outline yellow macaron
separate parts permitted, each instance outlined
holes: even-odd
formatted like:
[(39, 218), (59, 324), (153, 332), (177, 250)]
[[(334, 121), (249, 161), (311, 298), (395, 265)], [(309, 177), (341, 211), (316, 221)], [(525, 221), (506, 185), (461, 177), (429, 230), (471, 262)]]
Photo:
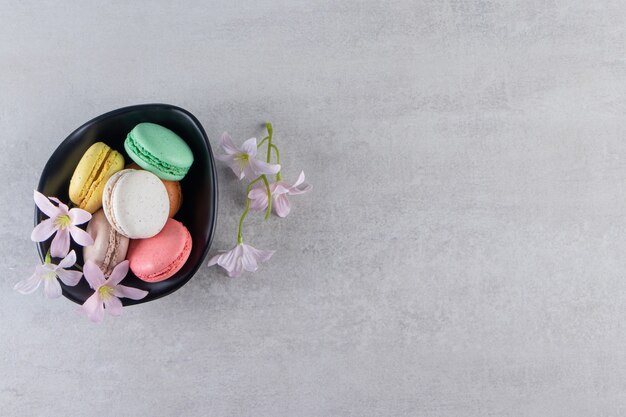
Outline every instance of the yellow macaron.
[(93, 213), (102, 207), (102, 197), (104, 188), (107, 181), (112, 175), (124, 168), (124, 158), (120, 153), (112, 149), (107, 144), (100, 142), (96, 142), (88, 149), (79, 162), (73, 174), (70, 182), (69, 193), (70, 200), (80, 208)]

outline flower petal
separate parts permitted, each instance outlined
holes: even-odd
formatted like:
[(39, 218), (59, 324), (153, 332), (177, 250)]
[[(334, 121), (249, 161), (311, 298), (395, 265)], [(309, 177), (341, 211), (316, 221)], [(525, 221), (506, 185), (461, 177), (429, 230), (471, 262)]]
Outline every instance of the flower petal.
[(294, 184), (293, 183), (292, 187), (296, 187), (302, 183), (303, 183), (305, 179), (305, 175), (303, 171), (301, 171), (298, 178)]
[(93, 245), (94, 241), (91, 235), (89, 235), (86, 231), (76, 226), (72, 225), (69, 227), (69, 231), (72, 237), (75, 242), (82, 246), (89, 246)]
[(286, 217), (290, 211), (290, 204), (288, 198), (284, 193), (273, 198), (273, 203), (272, 207), (277, 215), (282, 218)]
[(243, 266), (241, 258), (238, 258), (235, 266), (233, 270), (229, 271), (227, 271), (228, 276), (231, 277), (235, 278), (239, 276), (240, 276), (243, 271)]
[(68, 270), (62, 269), (57, 269), (56, 273), (60, 280), (66, 285), (70, 286), (74, 286), (78, 284), (82, 277), (83, 273), (79, 271)]
[(41, 283), (41, 266), (37, 266), (33, 275), (28, 278), (22, 280), (15, 284), (14, 289), (22, 294), (30, 294), (37, 290)]
[(49, 199), (57, 203), (58, 204), (59, 214), (62, 215), (66, 215), (69, 213), (69, 209), (67, 205), (62, 202), (57, 198), (53, 197), (49, 197)]
[(109, 314), (113, 316), (118, 317), (122, 314), (123, 307), (122, 303), (118, 298), (114, 296), (110, 296), (104, 300), (104, 306), (106, 310)]
[(40, 242), (45, 240), (49, 238), (57, 229), (54, 224), (52, 219), (46, 219), (37, 225), (33, 230), (31, 234), (31, 240), (35, 242)]
[(242, 179), (244, 175), (243, 170), (243, 166), (237, 158), (236, 160), (236, 156), (230, 155), (216, 155), (215, 158), (226, 163), (240, 180)]
[(102, 302), (99, 297), (97, 292), (93, 292), (95, 293), (87, 299), (82, 305), (79, 310), (87, 315), (90, 320), (94, 322), (101, 322), (104, 314), (104, 307)]
[(238, 153), (239, 151), (232, 141), (232, 139), (228, 133), (224, 132), (221, 137), (220, 141), (220, 145), (225, 152), (230, 155), (232, 155)]
[(44, 280), (44, 292), (46, 296), (46, 297), (51, 298), (51, 299), (60, 297), (62, 293), (61, 287), (57, 279), (55, 278), (51, 278), (53, 279), (48, 279)]
[(57, 215), (61, 214), (59, 208), (53, 205), (48, 198), (41, 193), (35, 190), (34, 193), (34, 199), (35, 203), (39, 209), (41, 211), (47, 216), (54, 219)]
[(66, 269), (73, 266), (76, 262), (76, 254), (74, 250), (71, 250), (67, 256), (59, 262), (59, 263), (54, 269), (60, 268), (58, 269)]
[(280, 182), (279, 182), (274, 185), (272, 195), (275, 196), (289, 193), (290, 187), (291, 186), (283, 181), (282, 181)]
[(127, 298), (135, 300), (140, 300), (147, 296), (149, 292), (148, 291), (126, 286), (122, 285), (118, 285), (114, 287), (114, 294), (116, 297)]
[(243, 248), (242, 255), (242, 263), (243, 269), (250, 272), (254, 272), (258, 269), (258, 265), (255, 257), (253, 252), (248, 249), (252, 246), (243, 244)]
[(91, 215), (90, 213), (85, 210), (83, 210), (79, 208), (71, 208), (73, 209), (69, 210), (68, 216), (70, 217), (71, 223), (71, 224), (75, 225), (79, 225), (84, 223), (90, 220), (92, 216)]
[(268, 261), (272, 256), (275, 252), (274, 250), (269, 250), (257, 249), (251, 246), (247, 245), (247, 250), (252, 253), (257, 261), (257, 262), (262, 263)]
[(243, 177), (247, 178), (250, 182), (258, 177), (258, 175), (253, 167), (252, 159), (248, 161), (240, 164), (242, 168), (243, 173)]
[(207, 264), (207, 266), (212, 266), (217, 264), (218, 260), (221, 255), (222, 254), (217, 254), (211, 258)]
[(282, 167), (278, 164), (269, 164), (254, 158), (250, 158), (249, 163), (256, 175), (257, 176), (264, 174), (270, 175), (271, 174), (275, 174), (279, 172)]
[(297, 187), (293, 187), (289, 189), (288, 194), (291, 195), (298, 195), (303, 194), (311, 190), (312, 186), (311, 185), (307, 183), (303, 183), (301, 186)]
[(216, 154), (215, 157), (217, 159), (221, 161), (229, 163), (234, 160), (235, 156), (230, 154), (226, 154), (224, 155), (220, 154)]
[(244, 153), (248, 154), (250, 158), (251, 159), (255, 157), (257, 153), (257, 142), (256, 138), (250, 138), (243, 143), (241, 147), (241, 151)]
[(304, 183), (305, 178), (305, 174), (302, 170), (296, 182), (290, 187), (289, 188), (289, 194), (292, 195), (297, 195), (302, 194), (311, 190), (312, 186), (309, 184)]
[(85, 262), (83, 267), (83, 271), (85, 278), (89, 284), (92, 289), (96, 290), (104, 284), (105, 280), (104, 275), (100, 268), (93, 261), (89, 260)]
[(248, 197), (250, 200), (250, 209), (255, 210), (264, 210), (267, 206), (268, 203), (267, 192), (264, 187), (256, 187), (249, 192)]
[(231, 250), (221, 255), (218, 259), (217, 264), (219, 265), (228, 271), (234, 270), (241, 256), (242, 252), (242, 245), (238, 244)]
[(234, 277), (238, 276), (241, 272), (243, 268), (241, 261), (241, 256), (243, 251), (242, 244), (238, 244), (232, 249), (223, 253), (219, 254), (215, 256), (209, 261), (208, 266), (211, 266), (216, 264), (220, 266), (226, 270), (229, 276)]
[(127, 276), (129, 268), (129, 260), (124, 260), (115, 266), (108, 279), (105, 284), (114, 287), (120, 282)]
[(50, 253), (52, 257), (63, 258), (68, 254), (70, 247), (70, 237), (69, 233), (67, 229), (58, 230), (51, 244)]

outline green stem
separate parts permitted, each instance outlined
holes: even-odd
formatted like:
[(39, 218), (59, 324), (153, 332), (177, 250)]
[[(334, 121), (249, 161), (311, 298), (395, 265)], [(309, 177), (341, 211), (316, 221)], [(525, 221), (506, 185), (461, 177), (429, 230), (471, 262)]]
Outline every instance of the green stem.
[[(276, 156), (276, 163), (279, 164), (280, 164), (280, 154), (278, 149), (276, 145), (272, 144), (269, 146), (274, 149)], [(276, 181), (281, 181), (282, 179), (281, 172), (279, 171), (276, 175)]]
[(271, 150), (273, 134), (273, 128), (271, 123), (267, 121), (266, 126), (266, 128), (268, 132), (268, 139), (267, 158), (267, 163), (270, 163), (271, 155)]
[(80, 271), (82, 272), (83, 271), (83, 267), (77, 263), (73, 266), (76, 268)]
[(238, 230), (237, 243), (239, 244), (243, 243), (242, 233), (242, 229), (243, 221), (247, 214), (249, 210), (250, 202), (248, 195), (251, 190), (252, 186), (259, 181), (263, 180), (266, 185), (268, 192), (268, 202), (269, 200), (271, 205), (271, 200), (269, 192), (269, 185), (267, 184), (267, 180), (263, 174), (262, 176), (258, 177), (249, 183), (246, 189), (246, 203), (245, 208), (241, 216), (239, 221)]
[[(264, 124), (267, 131), (267, 162), (269, 165), (272, 155), (271, 153), (272, 149), (272, 143), (272, 139), (274, 136), (274, 129), (271, 124), (272, 123), (268, 122)], [(265, 220), (269, 219), (272, 212), (272, 193), (270, 190), (270, 186), (265, 175), (263, 175), (263, 182), (265, 182), (265, 187), (267, 190), (267, 209), (265, 212)]]
[(267, 136), (261, 140), (262, 141), (257, 144), (257, 148), (260, 148), (263, 144), (263, 143), (269, 139), (269, 136)]
[[(266, 128), (268, 132), (268, 141), (269, 139), (267, 150), (267, 163), (271, 163), (271, 151), (273, 148), (276, 154), (277, 164), (280, 164), (280, 156), (277, 146), (272, 143), (273, 135), (273, 127), (271, 123), (267, 121)], [(280, 171), (276, 175), (276, 181), (280, 181), (282, 178)]]
[(266, 175), (262, 175), (261, 178), (262, 178), (266, 188), (268, 200), (268, 204), (266, 210), (265, 220), (267, 220), (269, 217), (271, 213), (271, 205), (272, 203), (270, 186), (268, 181)]
[(45, 258), (44, 263), (47, 264), (51, 263), (51, 257), (50, 250), (48, 250), (45, 256)]

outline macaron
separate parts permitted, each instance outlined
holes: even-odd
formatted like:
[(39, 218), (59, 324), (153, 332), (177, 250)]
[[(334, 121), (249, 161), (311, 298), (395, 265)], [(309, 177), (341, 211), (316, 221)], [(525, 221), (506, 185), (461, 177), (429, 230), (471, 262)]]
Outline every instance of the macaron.
[(80, 208), (93, 213), (102, 207), (102, 196), (105, 185), (108, 179), (115, 173), (123, 169), (124, 165), (124, 158), (120, 153), (112, 149), (106, 144), (101, 142), (97, 142), (90, 146), (80, 160), (70, 180), (69, 194), (70, 200)]
[[(180, 208), (182, 204), (182, 191), (181, 187), (180, 182), (176, 181), (162, 180), (168, 194), (170, 204), (170, 208), (169, 212), (168, 217), (174, 217)], [(134, 163), (127, 165), (125, 169), (142, 169), (138, 164)]]
[(176, 220), (172, 219), (168, 219), (163, 229), (155, 236), (149, 239), (131, 240), (127, 257), (131, 271), (139, 278), (147, 282), (157, 282), (162, 281), (171, 277), (182, 268), (189, 257), (192, 246), (192, 239), (190, 233), (184, 225)]
[(167, 192), (161, 180), (149, 171), (126, 169), (116, 173), (107, 181), (103, 195), (103, 210), (108, 221), (115, 230), (127, 237), (133, 239), (140, 239), (152, 237), (161, 231), (168, 218), (169, 208), (169, 200)]
[(116, 265), (125, 260), (129, 244), (129, 239), (118, 232), (110, 225), (102, 209), (93, 214), (93, 215), (87, 226), (86, 231), (90, 234), (94, 241), (93, 245), (83, 247), (83, 253), (84, 261), (90, 260), (97, 264), (106, 276), (110, 275)]
[(171, 130), (154, 123), (140, 123), (129, 132), (124, 143), (124, 147), (130, 158), (142, 168), (153, 173), (162, 179), (175, 181), (179, 181), (184, 178), (193, 162), (194, 158), (191, 149), (183, 139)]

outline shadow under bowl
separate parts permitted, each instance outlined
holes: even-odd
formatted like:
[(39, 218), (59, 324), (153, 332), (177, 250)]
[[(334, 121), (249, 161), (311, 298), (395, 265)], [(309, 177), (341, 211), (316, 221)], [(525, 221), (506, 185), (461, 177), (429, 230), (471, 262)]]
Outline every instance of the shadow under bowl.
[[(68, 194), (70, 179), (79, 161), (88, 148), (95, 142), (103, 142), (124, 155), (125, 164), (132, 162), (124, 150), (123, 143), (129, 131), (137, 124), (143, 122), (152, 122), (169, 128), (186, 141), (194, 155), (194, 161), (188, 173), (181, 182), (183, 197), (182, 206), (174, 218), (183, 223), (189, 230), (193, 241), (190, 255), (184, 266), (172, 278), (156, 283), (148, 283), (139, 279), (130, 270), (122, 284), (150, 291), (148, 295), (142, 300), (121, 299), (124, 305), (130, 305), (148, 302), (172, 293), (184, 285), (196, 272), (202, 264), (208, 252), (214, 233), (217, 215), (217, 179), (214, 159), (206, 133), (198, 120), (190, 112), (175, 106), (164, 104), (145, 104), (118, 109), (99, 116), (84, 124), (69, 135), (58, 147), (51, 156), (43, 169), (37, 190), (46, 196), (58, 198), (66, 204), (70, 202)], [(93, 292), (84, 278), (74, 287), (61, 284), (63, 295), (74, 302), (82, 304)], [(52, 239), (37, 243), (39, 255), (43, 263)], [(72, 249), (76, 250), (78, 264), (83, 265), (82, 248), (72, 241)], [(47, 217), (35, 206), (35, 225)]]

